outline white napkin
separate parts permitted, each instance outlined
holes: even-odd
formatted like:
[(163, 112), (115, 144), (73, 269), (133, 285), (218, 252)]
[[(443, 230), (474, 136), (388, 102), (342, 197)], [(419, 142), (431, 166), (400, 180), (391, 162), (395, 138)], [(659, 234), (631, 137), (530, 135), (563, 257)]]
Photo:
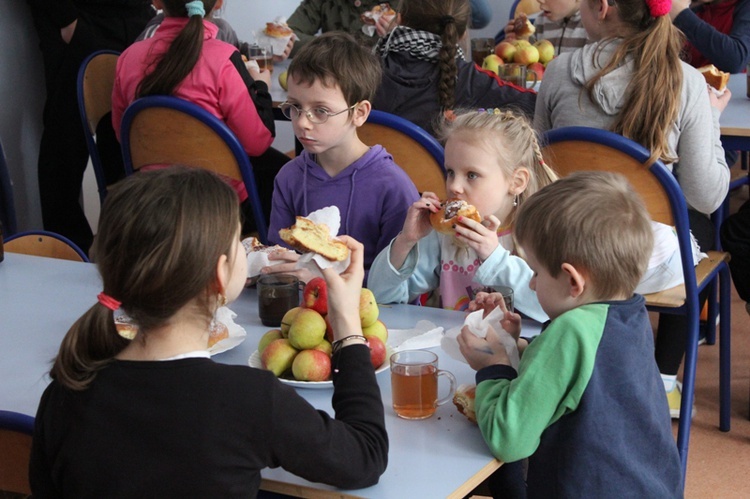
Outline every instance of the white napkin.
[(499, 323), (505, 313), (498, 307), (491, 312), (486, 317), (482, 318), (484, 311), (480, 310), (473, 312), (467, 316), (463, 325), (451, 329), (446, 332), (441, 341), (441, 348), (452, 357), (457, 360), (467, 363), (460, 351), (457, 341), (457, 337), (464, 325), (468, 326), (470, 331), (478, 336), (483, 338), (486, 336), (488, 328), (492, 327), (498, 334), (514, 369), (518, 369), (518, 366), (520, 358), (516, 342), (511, 335), (502, 328)]
[(227, 327), (228, 333), (228, 337), (221, 340), (214, 344), (209, 350), (209, 355), (213, 355), (224, 352), (242, 343), (247, 335), (246, 331), (242, 327), (235, 323), (233, 319), (238, 315), (227, 307), (221, 307), (216, 310), (215, 320), (222, 323)]
[[(267, 251), (252, 251), (254, 244), (254, 239), (258, 242), (255, 237), (250, 237), (243, 240), (242, 243), (246, 250), (247, 256), (247, 277), (251, 278), (259, 276), (263, 267), (276, 265), (287, 262), (281, 260), (269, 260), (270, 253)], [(289, 249), (279, 246), (274, 248), (280, 252), (293, 251)]]
[(421, 320), (411, 329), (389, 329), (388, 334), (388, 343), (394, 352), (403, 350), (431, 348), (440, 345), (444, 332), (444, 328), (426, 320)]
[[(331, 267), (339, 273), (343, 272), (349, 265), (351, 257), (339, 262), (333, 262), (320, 255), (311, 252), (301, 255), (296, 265), (296, 268), (305, 268), (311, 271), (314, 275), (322, 276), (319, 269), (329, 268)], [(306, 217), (317, 224), (324, 224), (328, 226), (331, 237), (335, 237), (338, 233), (340, 226), (340, 212), (338, 206), (328, 206), (312, 212)]]

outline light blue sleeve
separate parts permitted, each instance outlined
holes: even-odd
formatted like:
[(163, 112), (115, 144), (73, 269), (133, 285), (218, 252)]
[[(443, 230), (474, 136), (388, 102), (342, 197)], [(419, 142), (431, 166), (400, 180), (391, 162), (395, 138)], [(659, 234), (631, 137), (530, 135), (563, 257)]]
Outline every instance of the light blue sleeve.
[(378, 254), (371, 266), (366, 286), (374, 293), (377, 303), (409, 303), (423, 293), (439, 288), (440, 245), (437, 233), (433, 232), (420, 241), (410, 252), (400, 269), (395, 269), (390, 263), (390, 252), (393, 241)]
[(548, 317), (539, 304), (536, 292), (530, 289), (529, 285), (533, 272), (525, 261), (521, 258), (512, 254), (500, 244), (491, 255), (480, 265), (475, 274), (474, 281), (484, 286), (510, 286), (514, 291), (514, 307), (530, 318), (540, 322), (548, 321)]

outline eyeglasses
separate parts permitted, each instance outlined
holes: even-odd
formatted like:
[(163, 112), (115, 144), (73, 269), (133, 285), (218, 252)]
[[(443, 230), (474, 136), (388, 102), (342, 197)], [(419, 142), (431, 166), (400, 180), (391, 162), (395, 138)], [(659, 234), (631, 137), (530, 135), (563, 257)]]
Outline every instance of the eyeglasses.
[(348, 108), (338, 112), (333, 113), (322, 107), (318, 107), (308, 110), (303, 109), (297, 105), (288, 102), (284, 102), (279, 107), (283, 115), (290, 120), (295, 120), (303, 113), (312, 124), (323, 124), (331, 117), (353, 110), (359, 103), (358, 102)]

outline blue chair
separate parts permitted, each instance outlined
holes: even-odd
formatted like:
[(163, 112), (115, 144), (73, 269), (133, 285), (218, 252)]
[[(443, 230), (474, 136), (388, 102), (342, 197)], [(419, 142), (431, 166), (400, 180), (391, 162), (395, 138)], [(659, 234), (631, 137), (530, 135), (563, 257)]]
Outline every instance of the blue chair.
[(393, 156), (394, 160), (411, 178), (420, 193), (427, 191), (434, 192), (443, 200), (446, 195), (445, 186), (446, 174), (444, 164), (444, 150), (442, 146), (435, 138), (420, 127), (401, 117), (382, 111), (372, 110), (366, 122), (357, 132), (359, 137), (365, 144), (370, 145), (380, 144)]
[(6, 252), (23, 254), (83, 262), (90, 262), (85, 253), (73, 242), (67, 238), (59, 234), (47, 231), (39, 230), (17, 233), (5, 240), (4, 248)]
[(17, 222), (14, 204), (13, 185), (10, 176), (1, 140), (0, 143), (0, 221), (2, 224), (2, 233), (5, 239), (17, 231)]
[(263, 244), (268, 244), (266, 216), (263, 212), (251, 163), (247, 154), (233, 132), (220, 120), (198, 105), (173, 96), (148, 96), (136, 100), (125, 110), (121, 127), (121, 140), (126, 174), (129, 175), (147, 165), (184, 165), (207, 169), (230, 179), (243, 182), (248, 193), (259, 238)]
[(103, 202), (107, 192), (107, 183), (96, 137), (97, 128), (101, 120), (111, 112), (112, 104), (112, 92), (115, 76), (116, 65), (120, 52), (108, 50), (101, 50), (93, 53), (84, 60), (79, 69), (77, 80), (78, 107), (97, 184), (100, 202)]
[(28, 473), (34, 426), (34, 417), (10, 411), (0, 410), (0, 496), (6, 497), (3, 493), (21, 494), (21, 497), (29, 496), (31, 492)]
[(645, 296), (649, 310), (661, 313), (686, 315), (688, 322), (687, 341), (683, 377), (683, 388), (677, 442), (685, 477), (694, 392), (698, 345), (700, 308), (699, 293), (705, 288), (718, 280), (720, 297), (720, 429), (728, 432), (730, 428), (730, 322), (731, 284), (728, 266), (729, 254), (710, 250), (707, 257), (695, 267), (693, 263), (686, 202), (676, 179), (660, 160), (646, 168), (650, 154), (648, 150), (633, 141), (608, 131), (584, 127), (566, 127), (549, 131), (545, 135), (544, 160), (562, 176), (581, 170), (597, 170), (615, 172), (626, 176), (645, 201), (652, 219), (676, 227), (681, 254), (684, 284), (675, 288)]

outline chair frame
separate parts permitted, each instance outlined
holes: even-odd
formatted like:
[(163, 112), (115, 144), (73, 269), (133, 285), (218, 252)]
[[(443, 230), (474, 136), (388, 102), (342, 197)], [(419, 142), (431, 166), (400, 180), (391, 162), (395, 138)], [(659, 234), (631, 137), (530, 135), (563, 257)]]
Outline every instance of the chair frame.
[[(382, 111), (372, 110), (369, 115), (365, 125), (372, 125), (381, 126), (392, 129), (404, 135), (415, 142), (422, 148), (432, 157), (439, 168), (443, 178), (442, 186), (442, 190), (437, 192), (439, 197), (444, 197), (446, 174), (445, 165), (445, 155), (443, 146), (431, 135), (423, 129), (410, 121), (396, 115)], [(400, 163), (398, 158), (394, 157), (396, 163), (409, 174), (410, 167), (405, 167)], [(420, 179), (416, 179), (409, 175), (420, 193), (424, 191), (418, 187), (423, 183), (417, 185)], [(393, 154), (395, 152), (388, 149), (388, 143), (382, 143), (389, 153)]]
[[(28, 231), (17, 233), (13, 235), (5, 240), (6, 245), (5, 250), (11, 253), (20, 253), (38, 256), (46, 256), (35, 253), (31, 253), (15, 251), (7, 246), (15, 240), (30, 237), (45, 237), (59, 242), (69, 247), (80, 259), (80, 261), (88, 263), (90, 261), (86, 254), (73, 242), (64, 236), (53, 232), (40, 230), (38, 231)], [(77, 261), (71, 258), (57, 257), (58, 258), (67, 259), (73, 261)]]
[[(24, 414), (0, 409), (0, 437), (3, 443), (4, 450), (9, 451), (14, 450), (23, 454), (26, 449), (30, 455), (31, 449), (31, 439), (33, 435), (35, 418)], [(16, 490), (5, 491), (20, 494), (30, 494), (31, 490), (28, 481), (28, 463), (18, 463), (17, 456), (3, 454), (0, 459), (6, 465), (10, 465), (15, 473), (11, 474), (8, 470), (4, 470), (0, 475), (3, 479), (0, 488), (17, 485)], [(24, 478), (19, 475), (25, 473)]]
[(14, 201), (13, 186), (7, 164), (2, 142), (0, 140), (0, 201), (2, 201), (0, 208), (2, 210), (1, 215), (0, 222), (2, 222), (2, 234), (5, 239), (17, 232), (17, 222)]
[[(258, 233), (259, 238), (263, 244), (268, 244), (268, 230), (261, 204), (251, 162), (247, 154), (237, 138), (225, 123), (201, 107), (191, 102), (172, 96), (148, 96), (137, 99), (129, 105), (123, 116), (121, 127), (121, 142), (126, 175), (131, 175), (136, 170), (148, 164), (177, 164), (168, 157), (157, 158), (153, 161), (134, 165), (133, 152), (133, 129), (138, 126), (142, 113), (160, 109), (183, 115), (207, 128), (224, 143), (230, 153), (235, 164), (232, 172), (226, 171), (219, 172), (233, 179), (243, 181), (247, 191)], [(194, 164), (187, 160), (179, 163), (184, 165), (206, 168), (205, 164), (198, 162)]]
[[(102, 56), (115, 56), (115, 63), (121, 52), (110, 50), (101, 50), (93, 53), (86, 58), (80, 66), (77, 78), (77, 86), (78, 106), (88, 149), (92, 164), (97, 184), (100, 202), (103, 203), (108, 190), (103, 168), (96, 140), (94, 138), (98, 124), (106, 112), (92, 121), (89, 117), (91, 113), (90, 109), (93, 105), (93, 101), (106, 98), (92, 90), (87, 91), (91, 86), (87, 84), (90, 78), (89, 71), (96, 59), (103, 61)], [(111, 112), (111, 85), (109, 89), (110, 103), (109, 109)], [(108, 94), (105, 88), (104, 95)], [(112, 81), (114, 81), (114, 68)]]
[[(686, 471), (692, 407), (694, 400), (695, 376), (699, 335), (700, 310), (699, 293), (718, 278), (720, 298), (720, 429), (728, 432), (730, 428), (730, 321), (731, 285), (727, 254), (710, 251), (710, 270), (698, 280), (693, 262), (686, 202), (682, 191), (673, 174), (658, 160), (647, 168), (650, 153), (647, 149), (633, 141), (609, 131), (585, 127), (566, 127), (548, 131), (544, 137), (544, 155), (554, 169), (555, 147), (567, 142), (580, 142), (605, 146), (632, 158), (649, 171), (662, 191), (653, 195), (657, 198), (667, 198), (669, 211), (655, 214), (651, 209), (654, 199), (650, 196), (644, 198), (654, 219), (663, 223), (675, 226), (681, 255), (685, 294), (684, 303), (679, 307), (649, 304), (649, 298), (659, 294), (647, 295), (647, 307), (654, 312), (686, 315), (688, 321), (687, 342), (683, 373), (683, 387), (677, 441), (684, 478)], [(609, 170), (606, 163), (588, 164), (579, 168), (570, 168), (567, 170)]]

